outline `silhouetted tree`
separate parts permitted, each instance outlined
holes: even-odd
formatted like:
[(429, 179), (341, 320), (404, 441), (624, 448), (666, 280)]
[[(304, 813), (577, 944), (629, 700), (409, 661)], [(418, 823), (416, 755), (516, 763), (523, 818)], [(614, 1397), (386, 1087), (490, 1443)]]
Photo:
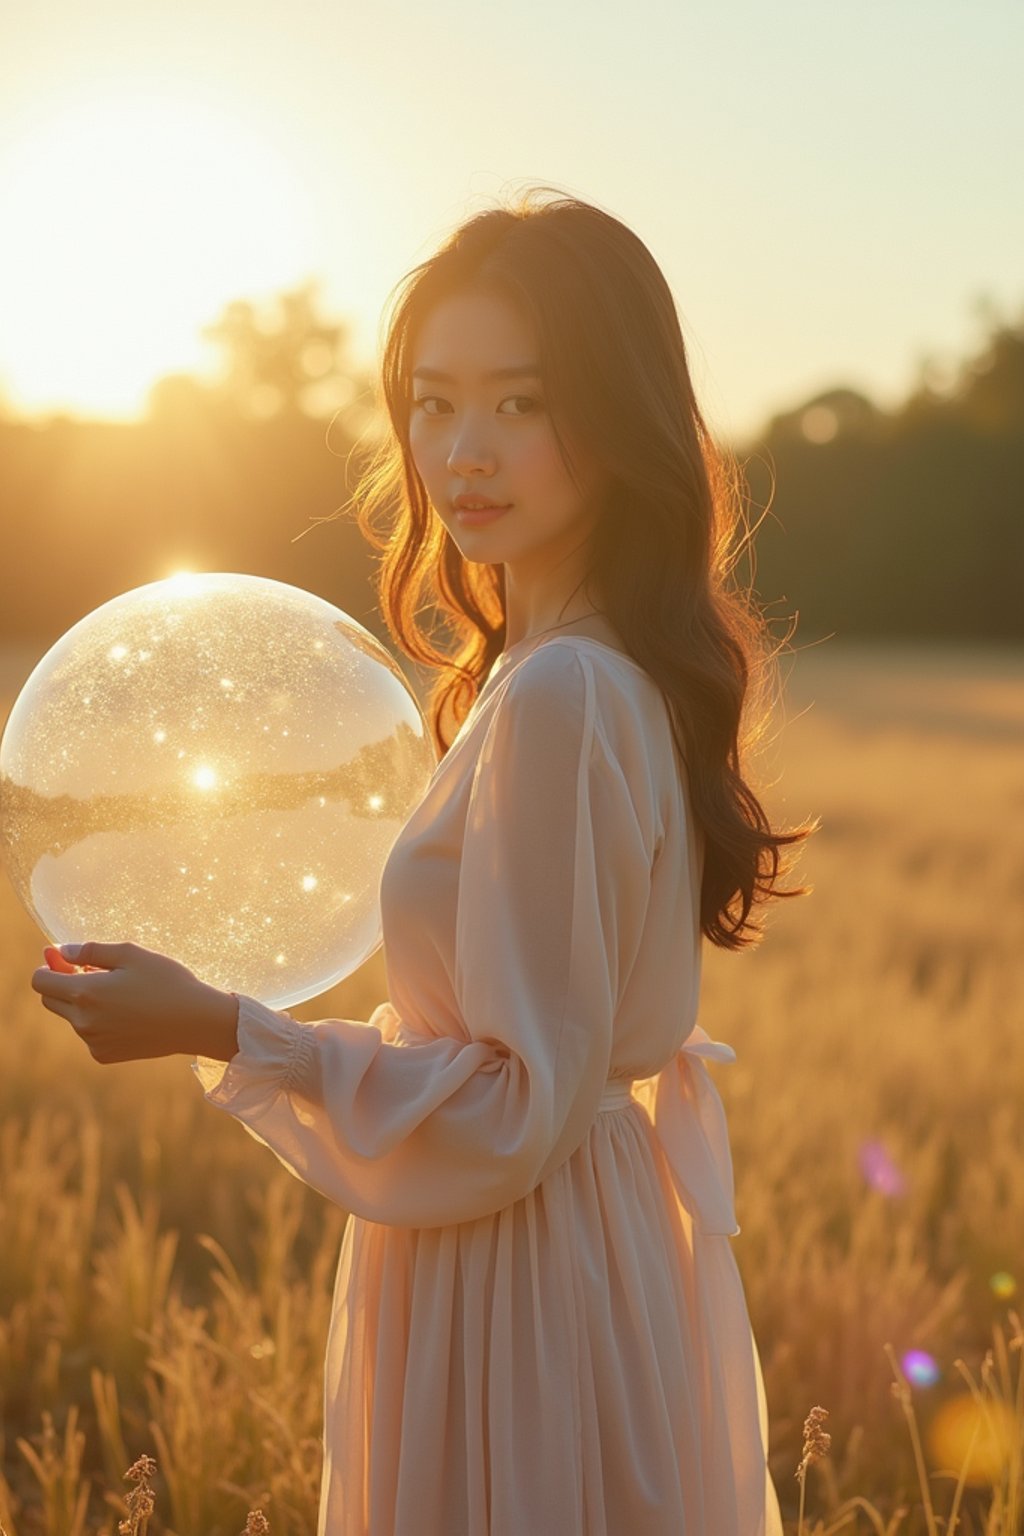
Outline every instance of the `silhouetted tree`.
[(936, 388), (927, 370), (918, 388), (893, 412), (881, 412), (852, 390), (834, 389), (773, 418), (761, 442), (745, 446), (743, 456), (754, 514), (769, 506), (756, 538), (756, 580), (761, 601), (798, 613), (803, 638), (816, 635), (1012, 640), (1024, 637), (1024, 328), (997, 321), (985, 342), (945, 388)]
[[(316, 296), (319, 285), (313, 280), (278, 297), (276, 315), (260, 314), (247, 299), (229, 302), (216, 322), (204, 328), (201, 334), (220, 348), (226, 359), (226, 377), (220, 388), (244, 415), (260, 418), (281, 414), (329, 415), (367, 390), (367, 380), (350, 367), (346, 357), (350, 332), (345, 323), (325, 320), (317, 312)], [(330, 382), (335, 386), (329, 395), (326, 412), (315, 408), (314, 393)]]

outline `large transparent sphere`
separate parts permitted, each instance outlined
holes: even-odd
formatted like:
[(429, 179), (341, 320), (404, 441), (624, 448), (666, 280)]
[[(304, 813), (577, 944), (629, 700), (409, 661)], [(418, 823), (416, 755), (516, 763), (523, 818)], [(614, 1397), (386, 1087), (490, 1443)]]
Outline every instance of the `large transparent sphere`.
[(381, 945), (379, 882), (389, 850), (436, 768), (436, 752), (418, 703), (388, 651), (359, 623), (320, 597), (279, 582), (246, 574), (179, 575), (119, 595), (76, 623), (39, 662), (13, 705), (0, 745), (0, 847), (15, 890), (51, 942), (131, 940), (184, 962), (204, 980), (282, 1008), (316, 996), (355, 970)]

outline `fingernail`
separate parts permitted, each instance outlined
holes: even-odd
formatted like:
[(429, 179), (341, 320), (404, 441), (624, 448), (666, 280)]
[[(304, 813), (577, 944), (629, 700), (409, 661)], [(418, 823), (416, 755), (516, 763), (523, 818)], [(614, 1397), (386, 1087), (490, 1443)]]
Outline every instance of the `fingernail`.
[(63, 957), (72, 960), (77, 959), (81, 948), (81, 944), (69, 943), (59, 945), (59, 951)]

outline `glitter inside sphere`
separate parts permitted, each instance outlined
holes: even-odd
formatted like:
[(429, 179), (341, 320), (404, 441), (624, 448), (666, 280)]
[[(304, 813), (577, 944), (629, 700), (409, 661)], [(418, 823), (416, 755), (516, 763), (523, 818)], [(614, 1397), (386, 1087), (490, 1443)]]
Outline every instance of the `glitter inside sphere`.
[(179, 575), (123, 593), (80, 620), (41, 658), (15, 702), (0, 741), (0, 847), (14, 888), (51, 942), (131, 940), (183, 962), (205, 981), (281, 1008), (312, 998), (347, 976), (381, 946), (379, 882), (389, 850), (436, 768), (436, 753), (419, 705), (390, 653), (359, 623), (320, 597), (274, 580), (228, 572)]

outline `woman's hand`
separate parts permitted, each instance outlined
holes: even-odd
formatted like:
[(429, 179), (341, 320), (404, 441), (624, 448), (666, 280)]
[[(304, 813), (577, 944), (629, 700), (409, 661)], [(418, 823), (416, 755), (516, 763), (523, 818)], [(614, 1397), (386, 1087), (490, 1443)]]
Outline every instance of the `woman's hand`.
[[(67, 1019), (97, 1062), (106, 1064), (178, 1054), (209, 1056), (213, 1059), (230, 1060), (237, 1050), (237, 998), (203, 982), (181, 963), (136, 944), (88, 942), (77, 946), (45, 947), (46, 966), (34, 971), (31, 983), (47, 1009)], [(69, 962), (74, 959), (84, 970)]]

